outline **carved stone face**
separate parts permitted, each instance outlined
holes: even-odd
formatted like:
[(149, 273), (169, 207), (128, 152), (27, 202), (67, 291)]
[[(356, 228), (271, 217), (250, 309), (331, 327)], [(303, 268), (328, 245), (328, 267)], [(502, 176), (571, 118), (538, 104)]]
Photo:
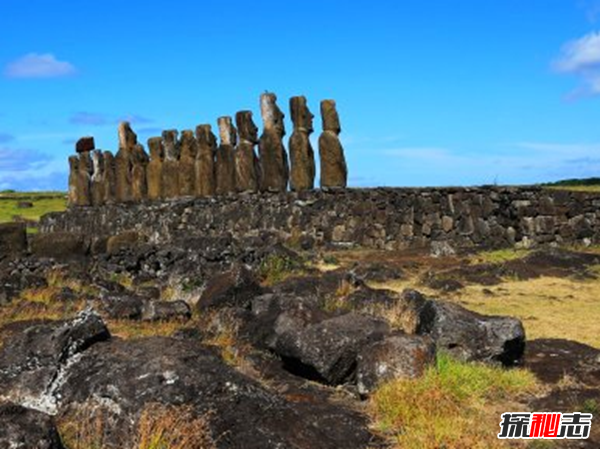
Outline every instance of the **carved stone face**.
[(297, 96), (290, 99), (290, 108), (292, 121), (294, 124), (295, 129), (300, 129), (304, 130), (309, 134), (313, 132), (313, 121), (314, 115), (310, 111), (307, 106), (307, 102), (305, 96)]
[(236, 115), (236, 123), (238, 130), (239, 137), (240, 141), (244, 140), (250, 142), (254, 144), (258, 143), (258, 129), (253, 120), (251, 111), (239, 111)]
[(80, 153), (79, 158), (79, 170), (82, 172), (92, 173), (92, 161), (89, 152), (83, 152), (85, 153)]
[(178, 150), (177, 139), (178, 131), (174, 130), (165, 130), (162, 134), (163, 144), (165, 155), (166, 160), (177, 160), (179, 155), (178, 154)]
[(212, 133), (212, 129), (211, 125), (206, 124), (202, 125), (198, 125), (196, 129), (196, 138), (199, 144), (213, 148), (217, 147), (216, 146), (216, 136)]
[(181, 153), (181, 157), (195, 158), (196, 154), (196, 142), (193, 131), (189, 130), (184, 130), (181, 134), (180, 143)]
[(274, 130), (282, 138), (285, 134), (285, 129), (284, 120), (285, 116), (276, 104), (277, 98), (275, 94), (269, 93), (265, 93), (261, 95), (261, 113), (265, 130)]
[(120, 122), (118, 128), (119, 144), (119, 148), (131, 148), (137, 144), (137, 136), (132, 130), (129, 122)]
[(323, 131), (332, 131), (338, 134), (341, 132), (339, 117), (336, 108), (336, 104), (334, 100), (323, 100), (321, 103), (321, 112), (323, 127)]

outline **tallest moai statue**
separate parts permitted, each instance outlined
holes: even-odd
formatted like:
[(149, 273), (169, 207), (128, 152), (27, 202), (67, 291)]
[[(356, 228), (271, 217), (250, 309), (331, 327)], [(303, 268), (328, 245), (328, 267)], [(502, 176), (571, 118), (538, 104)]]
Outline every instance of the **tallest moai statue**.
[(261, 169), (261, 191), (282, 192), (287, 189), (289, 170), (287, 156), (282, 140), (285, 133), (284, 120), (284, 115), (276, 104), (277, 96), (272, 93), (263, 93), (260, 98), (261, 113), (264, 126), (264, 130), (259, 142), (259, 149)]
[(323, 127), (323, 131), (319, 139), (319, 147), (321, 174), (320, 184), (322, 188), (344, 188), (347, 184), (347, 168), (343, 148), (339, 139), (339, 135), (341, 131), (340, 123), (335, 101), (331, 100), (325, 100), (321, 102), (321, 112)]

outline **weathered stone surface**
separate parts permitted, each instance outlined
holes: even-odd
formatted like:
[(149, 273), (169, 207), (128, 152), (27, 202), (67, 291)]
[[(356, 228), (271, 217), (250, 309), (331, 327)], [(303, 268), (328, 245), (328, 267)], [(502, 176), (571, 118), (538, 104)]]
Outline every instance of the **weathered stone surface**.
[(397, 333), (363, 348), (357, 358), (357, 384), (359, 393), (364, 395), (372, 393), (381, 383), (396, 379), (413, 379), (421, 376), (427, 368), (435, 363), (436, 347), (432, 340), (421, 336), (402, 334)]
[(85, 311), (72, 320), (32, 325), (9, 337), (0, 351), (0, 400), (12, 402), (51, 414), (56, 413), (58, 398), (57, 391), (60, 387), (70, 363), (81, 353), (97, 342), (106, 340), (111, 337), (102, 320), (94, 313)]
[(94, 345), (83, 353), (79, 361), (70, 368), (66, 381), (58, 390), (61, 400), (61, 413), (65, 411), (101, 414), (106, 417), (108, 439), (104, 443), (107, 448), (128, 447), (140, 412), (150, 403), (188, 405), (200, 416), (209, 412), (210, 432), (218, 442), (217, 447), (224, 449), (244, 448), (253, 449), (298, 447), (316, 449), (337, 449), (342, 447), (367, 448), (374, 438), (366, 429), (366, 420), (358, 414), (316, 398), (306, 401), (293, 401), (244, 376), (228, 365), (212, 350), (191, 339), (153, 337), (128, 341), (116, 339)]
[(142, 315), (146, 301), (142, 298), (128, 292), (121, 292), (117, 293), (109, 293), (103, 294), (98, 302), (98, 311), (103, 319), (138, 320), (142, 319)]
[(163, 187), (162, 189), (163, 175), (164, 151), (161, 137), (153, 137), (148, 140), (148, 146), (150, 153), (150, 160), (146, 170), (146, 174), (148, 193), (148, 200), (155, 201), (163, 198)]
[(0, 448), (7, 449), (63, 449), (63, 445), (60, 438), (55, 425), (50, 416), (40, 412), (11, 403), (0, 404)]
[(173, 199), (178, 197), (180, 189), (179, 184), (179, 147), (177, 139), (178, 132), (175, 130), (167, 130), (162, 132), (163, 145), (165, 154), (165, 158), (163, 163), (162, 180), (163, 199)]
[(417, 334), (431, 336), (436, 343), (438, 350), (444, 350), (461, 360), (500, 363), (506, 366), (512, 366), (520, 363), (524, 354), (525, 344), (525, 332), (521, 322), (513, 317), (485, 316), (468, 310), (456, 304), (440, 301), (427, 300), (420, 308), (419, 321), (417, 327)]
[(138, 232), (131, 230), (125, 231), (114, 236), (109, 237), (107, 241), (107, 254), (115, 254), (122, 250), (127, 249), (132, 249), (136, 247), (139, 243), (143, 241), (143, 238)]
[(90, 206), (92, 202), (91, 195), (91, 185), (92, 163), (90, 153), (86, 152), (78, 154), (78, 156), (71, 156), (69, 159), (70, 170), (69, 181), (69, 204), (76, 206)]
[(254, 123), (252, 117), (252, 112), (248, 111), (241, 111), (236, 114), (236, 123), (239, 135), (239, 140), (235, 151), (236, 185), (237, 192), (254, 192), (258, 191), (259, 185), (259, 176), (260, 166), (254, 148), (258, 142), (258, 129)]
[(309, 136), (313, 131), (313, 115), (309, 110), (307, 106), (306, 98), (302, 96), (297, 96), (290, 99), (291, 118), (294, 125), (294, 130), (290, 138), (289, 143), (290, 160), (291, 164), (290, 185), (291, 190), (296, 191), (310, 190), (314, 188), (315, 168), (314, 152), (311, 145)]
[(216, 136), (212, 133), (210, 125), (199, 125), (196, 129), (196, 137), (198, 149), (195, 164), (195, 188), (196, 196), (201, 197), (206, 197), (214, 195), (216, 191), (215, 156), (217, 146), (216, 141)]
[(6, 257), (15, 256), (27, 251), (27, 243), (26, 226), (22, 223), (0, 223), (0, 259)]
[(105, 201), (105, 183), (104, 156), (102, 152), (98, 150), (96, 150), (91, 153), (92, 163), (91, 186), (91, 205), (102, 205)]
[(232, 269), (216, 276), (208, 281), (197, 304), (198, 310), (236, 306), (237, 307), (247, 307), (252, 299), (262, 293), (263, 291), (256, 278), (251, 271), (242, 266), (237, 266)]
[(196, 140), (194, 136), (194, 132), (190, 130), (184, 130), (181, 134), (179, 145), (180, 149), (179, 170), (179, 194), (181, 197), (190, 196), (195, 196), (196, 185), (195, 180), (195, 165), (197, 153), (198, 152)]
[(103, 152), (104, 170), (104, 204), (112, 204), (116, 202), (116, 166), (115, 159), (112, 153), (108, 151)]
[(86, 136), (77, 140), (76, 145), (76, 152), (79, 153), (91, 152), (91, 151), (95, 150), (95, 144), (94, 137), (90, 136)]
[(115, 195), (117, 202), (125, 203), (133, 201), (133, 179), (132, 174), (135, 157), (135, 148), (137, 144), (137, 136), (133, 131), (128, 122), (121, 122), (118, 129), (119, 143), (119, 149), (115, 157), (115, 176), (116, 180)]
[(218, 120), (220, 138), (221, 142), (217, 150), (215, 163), (216, 173), (216, 194), (223, 195), (236, 192), (236, 179), (235, 146), (237, 139), (236, 129), (233, 126), (231, 117), (220, 117)]
[(261, 171), (260, 179), (261, 185), (261, 191), (278, 192), (283, 192), (287, 189), (289, 174), (289, 169), (287, 155), (282, 140), (285, 134), (284, 120), (284, 115), (276, 104), (277, 98), (275, 94), (271, 93), (263, 93), (260, 98), (260, 103), (264, 129), (259, 141), (259, 152)]
[(340, 123), (334, 100), (325, 100), (321, 102), (321, 112), (323, 127), (323, 132), (319, 138), (320, 170), (320, 184), (322, 188), (342, 188), (346, 187), (348, 173), (343, 148), (338, 137), (341, 131)]
[(133, 147), (132, 156), (132, 166), (131, 170), (132, 187), (131, 189), (132, 201), (136, 202), (140, 202), (146, 199), (148, 195), (147, 182), (147, 176), (146, 171), (149, 160), (148, 156), (142, 145), (137, 144)]
[(88, 245), (84, 236), (78, 233), (64, 232), (57, 232), (36, 234), (30, 237), (30, 252), (38, 257), (43, 257), (54, 258), (60, 260), (65, 260), (84, 256), (87, 254), (89, 245)]
[(141, 320), (146, 321), (157, 321), (178, 320), (182, 321), (189, 320), (192, 315), (190, 307), (185, 301), (179, 300), (173, 301), (146, 301), (142, 310)]

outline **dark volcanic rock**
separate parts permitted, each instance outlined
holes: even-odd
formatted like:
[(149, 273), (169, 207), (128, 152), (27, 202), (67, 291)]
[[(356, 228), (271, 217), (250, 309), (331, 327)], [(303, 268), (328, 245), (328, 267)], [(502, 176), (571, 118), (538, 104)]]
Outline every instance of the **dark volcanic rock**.
[(2, 223), (0, 226), (0, 259), (1, 261), (4, 257), (17, 255), (26, 251), (27, 249), (27, 241), (26, 228), (23, 223)]
[(179, 300), (174, 301), (148, 301), (144, 306), (142, 312), (142, 321), (162, 321), (179, 319), (177, 320), (187, 320), (191, 318), (192, 314), (189, 306), (186, 302)]
[(101, 299), (99, 301), (99, 312), (104, 318), (113, 319), (124, 319), (137, 320), (141, 319), (146, 301), (140, 297), (127, 292), (125, 293), (121, 293), (103, 294)]
[(9, 401), (51, 413), (55, 412), (58, 398), (56, 391), (63, 379), (65, 371), (77, 356), (95, 343), (110, 338), (110, 334), (101, 319), (94, 312), (84, 311), (72, 320), (35, 324), (25, 328), (22, 332), (16, 333), (6, 340), (0, 352), (0, 400)]
[(252, 299), (261, 294), (263, 290), (252, 272), (242, 266), (237, 266), (229, 271), (216, 276), (211, 279), (206, 286), (197, 304), (197, 308), (201, 310), (210, 308), (229, 307), (227, 306), (247, 307)]
[(470, 361), (499, 362), (507, 366), (515, 365), (521, 362), (525, 348), (525, 332), (521, 322), (517, 318), (494, 316), (484, 316), (468, 310), (456, 304), (440, 301), (427, 300), (420, 307), (417, 328), (417, 333), (431, 336), (436, 342), (438, 350), (442, 349), (462, 360)]
[(43, 413), (17, 405), (9, 403), (0, 404), (0, 448), (5, 449), (63, 449), (63, 445), (51, 417)]
[(369, 394), (381, 383), (395, 379), (411, 379), (421, 376), (427, 368), (435, 363), (436, 347), (431, 339), (415, 335), (395, 334), (387, 337), (383, 340), (364, 347), (357, 357), (357, 385), (360, 394)]
[(60, 260), (65, 260), (80, 257), (84, 257), (88, 252), (89, 246), (85, 238), (82, 234), (67, 232), (55, 232), (49, 233), (37, 234), (31, 237), (30, 248), (31, 252), (38, 257), (54, 258)]
[(93, 137), (91, 136), (87, 136), (80, 138), (76, 143), (76, 152), (79, 153), (83, 153), (90, 152), (94, 150), (95, 150), (95, 142)]
[[(95, 345), (83, 354), (78, 363), (72, 367), (59, 392), (66, 409), (94, 410), (103, 409), (110, 415), (110, 434), (116, 441), (110, 447), (123, 447), (123, 443), (131, 436), (136, 416), (150, 403), (191, 405), (198, 414), (208, 414), (211, 432), (219, 448), (242, 448), (254, 449), (277, 448), (336, 449), (343, 447), (354, 448), (366, 448), (372, 437), (366, 429), (365, 419), (354, 412), (328, 404), (315, 405), (303, 402), (293, 402), (273, 393), (257, 382), (242, 375), (229, 366), (214, 352), (192, 340), (155, 337), (130, 341), (115, 340)], [(330, 428), (333, 422), (335, 429)]]

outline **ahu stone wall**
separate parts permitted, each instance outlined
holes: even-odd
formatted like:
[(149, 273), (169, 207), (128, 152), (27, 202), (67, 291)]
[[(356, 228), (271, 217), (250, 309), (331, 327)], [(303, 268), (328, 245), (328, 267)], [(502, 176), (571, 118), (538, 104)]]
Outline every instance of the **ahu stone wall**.
[(93, 240), (133, 230), (143, 235), (152, 243), (184, 242), (189, 238), (206, 236), (244, 238), (270, 233), (281, 241), (305, 247), (322, 246), (357, 247), (394, 250), (417, 247), (431, 247), (444, 250), (449, 248), (472, 247), (497, 248), (515, 246), (529, 246), (559, 243), (577, 243), (588, 244), (600, 242), (600, 194), (550, 190), (534, 187), (483, 187), (479, 188), (442, 188), (416, 189), (396, 188), (313, 190), (273, 193), (245, 193), (234, 196), (180, 199), (142, 204), (111, 204), (94, 207), (75, 207), (65, 212), (46, 215), (41, 222), (41, 232), (66, 231), (81, 233)]

